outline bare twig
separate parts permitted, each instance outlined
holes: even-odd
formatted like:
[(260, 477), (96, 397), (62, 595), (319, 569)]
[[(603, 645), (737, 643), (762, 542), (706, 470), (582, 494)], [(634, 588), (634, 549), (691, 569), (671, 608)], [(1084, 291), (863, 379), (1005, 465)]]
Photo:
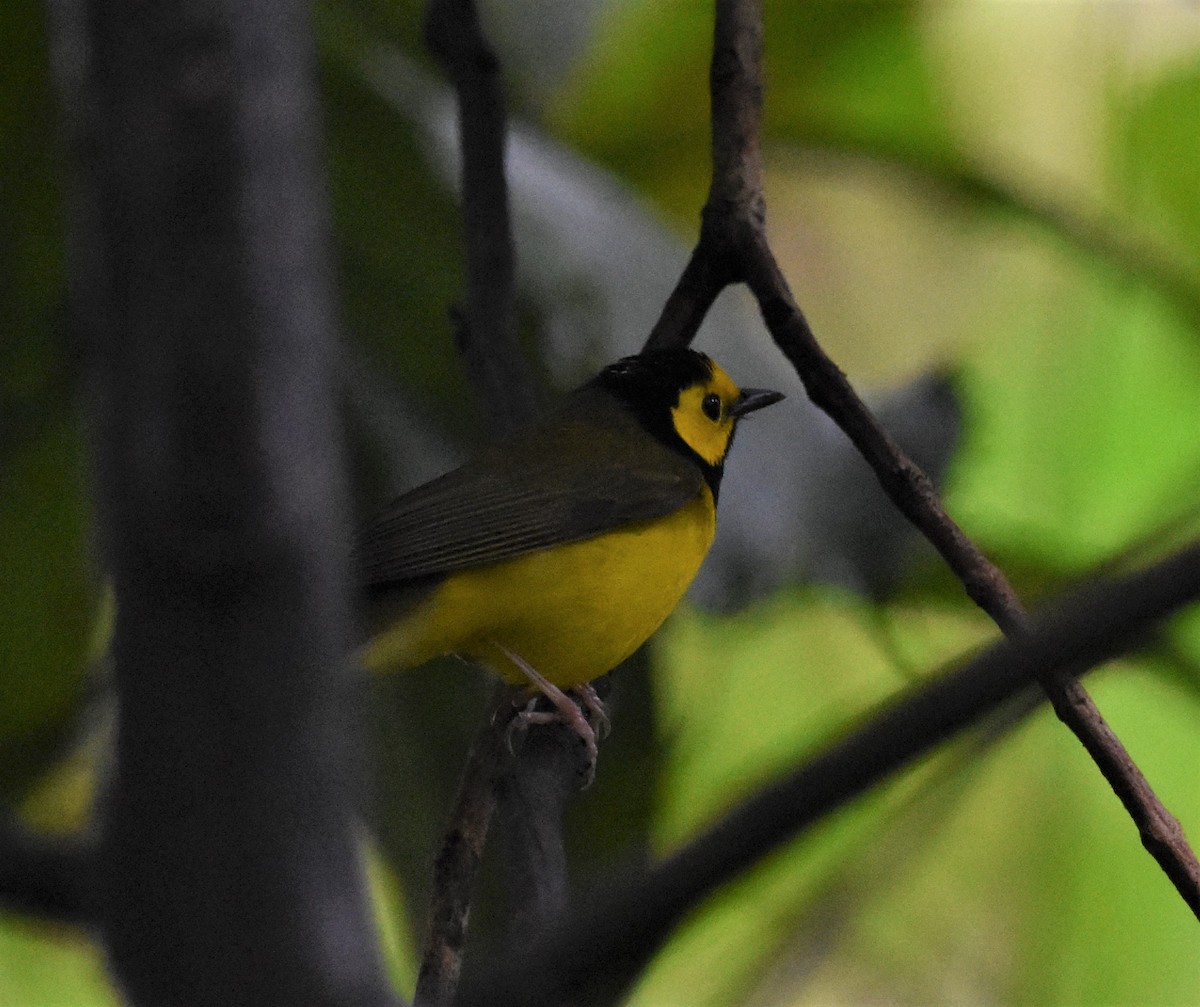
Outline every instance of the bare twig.
[(504, 97), (499, 64), (484, 35), (473, 0), (430, 0), (425, 14), (426, 41), (453, 84), (457, 95), (468, 286), (465, 312), (458, 317), (458, 345), (479, 398), (498, 430), (509, 430), (535, 413), (535, 387), (516, 340), (514, 256), (504, 162), (507, 130)]
[[(563, 851), (562, 814), (577, 777), (571, 732), (544, 728), (529, 738), (517, 760), (506, 759), (500, 733), (512, 710), (512, 689), (498, 687), (468, 760), (436, 865), (432, 910), (416, 997), (418, 1005), (451, 1002), (461, 971), (463, 945), (476, 873), (493, 814), (500, 809), (506, 853), (505, 863), (514, 905), (511, 940), (524, 939), (562, 908), (566, 890), (566, 861)], [(504, 161), (506, 120), (499, 63), (484, 37), (473, 0), (430, 0), (426, 12), (426, 39), (455, 86), (458, 100), (468, 280), (467, 311), (459, 320), (458, 342), (474, 386), (497, 430), (509, 430), (535, 413), (536, 397), (531, 376), (521, 357), (516, 337), (514, 259)]]
[(1027, 616), (1004, 575), (984, 556), (943, 509), (933, 485), (915, 463), (908, 458), (865, 406), (843, 373), (822, 350), (793, 297), (761, 230), (751, 231), (741, 221), (738, 230), (745, 240), (736, 246), (745, 281), (755, 295), (767, 327), (780, 349), (797, 370), (813, 402), (835, 419), (872, 468), (892, 502), (931, 542), (962, 582), (969, 596), (1009, 635), (1021, 632)]
[(1086, 585), (1039, 618), (1018, 639), (1001, 641), (963, 667), (890, 703), (877, 716), (793, 773), (759, 791), (672, 856), (585, 905), (572, 906), (560, 925), (519, 958), (507, 960), (463, 993), (462, 1004), (509, 1007), (559, 1002), (591, 1002), (599, 989), (607, 994), (626, 986), (663, 943), (674, 926), (711, 893), (816, 822), (1027, 690), (1049, 674), (1079, 673), (1140, 645), (1157, 624), (1179, 609), (1200, 600), (1200, 543), (1195, 543), (1163, 561), (1124, 578)]
[(701, 239), (691, 256), (679, 280), (669, 296), (659, 317), (643, 349), (650, 350), (686, 345), (691, 342), (716, 298), (724, 288), (734, 281), (735, 275), (728, 267), (723, 257), (712, 253), (705, 239), (705, 229), (702, 225)]
[[(1009, 637), (1019, 637), (1027, 628), (1028, 616), (1004, 574), (982, 553), (945, 511), (931, 482), (876, 421), (840, 370), (819, 345), (771, 251), (765, 232), (761, 180), (760, 154), (754, 133), (761, 116), (761, 0), (717, 0), (712, 80), (714, 154), (713, 179), (696, 250), (650, 339), (655, 345), (684, 344), (693, 337), (703, 311), (715, 297), (716, 278), (745, 282), (757, 299), (766, 327), (802, 380), (811, 399), (837, 422), (868, 462), (894, 505), (925, 535), (963, 584), (967, 593)], [(1200, 914), (1200, 867), (1175, 818), (1167, 811), (1080, 683), (1069, 675), (1048, 671), (1041, 683), (1060, 718), (1079, 738), (1133, 819), (1145, 845), (1191, 907)]]
[(717, 2), (710, 80), (712, 108), (712, 181), (702, 216), (700, 240), (650, 335), (644, 349), (686, 345), (693, 339), (710, 306), (724, 287), (741, 279), (738, 257), (731, 242), (733, 222), (754, 221), (753, 230), (761, 229), (764, 216), (760, 138), (762, 98), (761, 83), (754, 71), (761, 64), (762, 38), (761, 16), (754, 6)]
[(485, 717), (469, 753), (457, 796), (434, 868), (433, 897), (429, 924), (414, 996), (414, 1007), (435, 1007), (453, 1002), (461, 971), (463, 946), (475, 880), (496, 806), (494, 771), (503, 759), (501, 715), (506, 709), (511, 713), (511, 690), (499, 683), (493, 692)]
[(717, 1), (715, 9), (714, 39), (710, 75), (713, 130), (711, 134), (713, 170), (712, 184), (704, 214), (721, 220), (729, 216), (746, 216), (762, 224), (765, 208), (762, 188), (762, 166), (760, 142), (762, 102), (761, 66), (763, 43), (760, 5)]

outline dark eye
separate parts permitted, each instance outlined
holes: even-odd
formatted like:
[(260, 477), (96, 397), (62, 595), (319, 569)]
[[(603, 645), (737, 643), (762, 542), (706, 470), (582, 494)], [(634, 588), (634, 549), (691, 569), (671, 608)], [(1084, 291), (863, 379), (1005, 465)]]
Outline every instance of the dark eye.
[(714, 393), (710, 393), (703, 398), (701, 406), (702, 410), (707, 417), (714, 422), (718, 421), (721, 415), (721, 401), (719, 396)]

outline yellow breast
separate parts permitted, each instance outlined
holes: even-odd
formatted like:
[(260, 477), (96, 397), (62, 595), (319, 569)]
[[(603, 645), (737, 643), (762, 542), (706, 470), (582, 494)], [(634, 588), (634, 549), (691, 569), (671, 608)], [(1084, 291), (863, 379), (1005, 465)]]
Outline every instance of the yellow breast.
[(373, 640), (363, 656), (367, 666), (375, 669), (416, 666), (438, 655), (455, 653), (487, 665), (511, 683), (526, 683), (526, 679), (499, 650), (497, 643), (519, 655), (552, 682), (564, 689), (602, 676), (634, 652), (665, 620), (694, 578), (714, 536), (716, 508), (706, 486), (692, 502), (665, 518), (622, 527), (591, 539), (538, 551), (507, 561), (449, 575), (409, 616)]

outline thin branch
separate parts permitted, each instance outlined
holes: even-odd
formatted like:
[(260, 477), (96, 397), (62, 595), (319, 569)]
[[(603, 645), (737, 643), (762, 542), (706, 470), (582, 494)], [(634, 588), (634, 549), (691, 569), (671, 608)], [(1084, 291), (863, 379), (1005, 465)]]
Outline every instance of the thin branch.
[(470, 750), (455, 802), (435, 865), (431, 911), (414, 998), (414, 1007), (436, 1007), (452, 1003), (461, 973), (463, 949), (475, 881), (496, 807), (494, 770), (503, 761), (501, 713), (512, 710), (511, 690), (499, 683), (493, 692), (485, 717)]
[[(930, 481), (874, 420), (845, 377), (821, 349), (792, 296), (762, 233), (757, 233), (745, 250), (746, 280), (759, 303), (765, 323), (783, 353), (798, 371), (812, 400), (838, 422), (870, 464), (892, 502), (923, 533), (963, 583), (968, 594), (1009, 637), (1017, 638), (1027, 629), (1028, 617), (1003, 573), (992, 564), (945, 511)], [(1083, 744), (1137, 826), (1144, 846), (1155, 858), (1189, 906), (1200, 913), (1200, 867), (1175, 818), (1166, 809), (1117, 736), (1108, 725), (1081, 683), (1068, 676), (1049, 672), (1041, 683), (1057, 714)]]
[[(504, 859), (514, 906), (511, 940), (523, 940), (561, 910), (567, 888), (562, 817), (567, 799), (575, 789), (577, 758), (569, 730), (544, 728), (529, 737), (517, 760), (507, 759), (502, 734), (512, 707), (513, 690), (500, 686), (494, 696), (468, 760), (436, 864), (432, 910), (416, 995), (417, 1004), (443, 1004), (452, 1001), (461, 972), (463, 948), (476, 874), (493, 815), (499, 810), (506, 853)], [(499, 62), (486, 41), (473, 0), (429, 0), (425, 20), (427, 42), (457, 90), (468, 279), (467, 310), (459, 319), (458, 342), (476, 392), (498, 431), (511, 429), (535, 413), (536, 397), (531, 375), (521, 356), (516, 338), (514, 257), (504, 159), (507, 126)]]
[(675, 854), (586, 905), (573, 906), (554, 930), (520, 957), (504, 962), (463, 993), (462, 1004), (507, 1007), (559, 1002), (590, 1002), (598, 989), (608, 995), (627, 986), (668, 938), (671, 930), (707, 896), (796, 837), (803, 830), (863, 794), (948, 739), (1018, 697), (1047, 675), (1078, 674), (1142, 644), (1154, 627), (1175, 612), (1200, 600), (1200, 543), (1196, 543), (1157, 564), (1126, 577), (1083, 587), (1039, 617), (1019, 639), (999, 642), (961, 668), (894, 701), (864, 725), (791, 774), (757, 792)]
[(761, 63), (762, 27), (760, 14), (755, 6), (720, 3), (716, 5), (713, 53), (710, 70), (710, 92), (712, 104), (712, 181), (702, 216), (700, 240), (645, 344), (645, 350), (687, 345), (694, 338), (706, 314), (722, 289), (741, 278), (737, 256), (730, 244), (727, 222), (753, 219), (761, 226), (764, 215), (760, 137), (762, 98), (761, 83), (752, 71)]
[[(761, 42), (761, 0), (717, 0), (712, 82), (714, 151), (713, 182), (703, 216), (701, 236), (687, 272), (670, 298), (671, 317), (664, 315), (651, 337), (657, 344), (689, 342), (695, 332), (687, 305), (709, 304), (715, 295), (694, 277), (719, 276), (744, 281), (757, 299), (765, 325), (802, 380), (810, 398), (840, 426), (869, 463), (891, 501), (932, 544), (963, 584), (968, 596), (992, 618), (1007, 637), (1017, 638), (1027, 629), (1028, 616), (1007, 579), (946, 513), (930, 480), (882, 428), (817, 341), (773, 255), (766, 236), (761, 188), (756, 192), (749, 186), (762, 176), (757, 142), (745, 135), (760, 122), (762, 97)], [(1143, 842), (1194, 911), (1200, 906), (1200, 866), (1173, 816), (1167, 811), (1081, 684), (1069, 676), (1048, 671), (1041, 683), (1059, 718), (1076, 734), (1138, 827)], [(711, 257), (711, 266), (694, 261)], [(732, 138), (718, 144), (716, 136)]]
[(468, 291), (465, 312), (458, 316), (458, 347), (483, 406), (498, 430), (510, 430), (534, 414), (537, 403), (531, 374), (517, 344), (514, 252), (505, 169), (507, 122), (499, 62), (485, 38), (473, 0), (429, 0), (424, 26), (428, 45), (454, 86), (457, 94)]
[(778, 346), (800, 376), (811, 399), (837, 422), (872, 468), (892, 502), (923, 533), (962, 582), (969, 596), (1010, 636), (1021, 631), (1028, 617), (1003, 573), (988, 560), (944, 510), (934, 486), (916, 464), (907, 457), (858, 396), (843, 373), (824, 352), (795, 301), (762, 231), (748, 226), (744, 219), (736, 224), (738, 255), (745, 281), (757, 299), (765, 324)]
[(765, 205), (762, 190), (762, 166), (760, 142), (763, 90), (760, 70), (763, 47), (761, 6), (759, 2), (741, 3), (716, 0), (714, 37), (710, 76), (713, 177), (705, 213), (722, 217), (727, 214), (748, 215), (762, 221)]
[(693, 252), (679, 280), (669, 296), (643, 348), (650, 350), (686, 345), (691, 342), (712, 305), (722, 290), (734, 281), (735, 275), (726, 267), (723, 259), (709, 253), (702, 231), (701, 241)]

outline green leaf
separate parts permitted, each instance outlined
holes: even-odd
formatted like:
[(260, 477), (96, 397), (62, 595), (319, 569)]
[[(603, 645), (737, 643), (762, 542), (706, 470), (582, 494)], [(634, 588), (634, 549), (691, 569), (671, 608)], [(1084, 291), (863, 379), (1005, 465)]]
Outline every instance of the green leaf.
[(901, 151), (946, 157), (954, 147), (945, 114), (945, 101), (923, 48), (919, 5), (901, 2), (827, 2), (800, 5), (780, 2), (767, 6), (765, 27), (767, 87), (766, 138), (804, 145), (829, 145), (887, 152)]
[(75, 703), (84, 674), (93, 612), (88, 573), (87, 524), (81, 438), (72, 407), (71, 371), (61, 328), (65, 287), (58, 181), (61, 172), (40, 5), (20, 0), (0, 10), (0, 28), (13, 50), (0, 67), (0, 142), (7, 155), (0, 160), (0, 288), (0, 311), (6, 331), (0, 346), (0, 621), (0, 795), (13, 796), (24, 789), (54, 750)]
[(1152, 79), (1125, 107), (1123, 129), (1117, 133), (1113, 156), (1124, 196), (1141, 224), (1156, 230), (1171, 242), (1172, 247), (1191, 262), (1194, 271), (1200, 271), (1200, 187), (1196, 186), (1195, 169), (1200, 160), (1200, 62), (1192, 60)]
[(968, 406), (967, 441), (949, 495), (949, 506), (986, 545), (1027, 560), (1034, 557), (1077, 572), (1101, 561), (1176, 516), (1194, 500), (1200, 466), (1200, 344), (1187, 322), (1153, 292), (1114, 281), (1108, 271), (1052, 255), (1032, 256), (1008, 291), (993, 293), (993, 310), (1004, 325), (992, 338), (976, 342), (960, 375)]
[(0, 1004), (29, 1007), (114, 1007), (121, 1002), (107, 978), (102, 953), (97, 946), (74, 929), (35, 924), (12, 917), (0, 916)]

